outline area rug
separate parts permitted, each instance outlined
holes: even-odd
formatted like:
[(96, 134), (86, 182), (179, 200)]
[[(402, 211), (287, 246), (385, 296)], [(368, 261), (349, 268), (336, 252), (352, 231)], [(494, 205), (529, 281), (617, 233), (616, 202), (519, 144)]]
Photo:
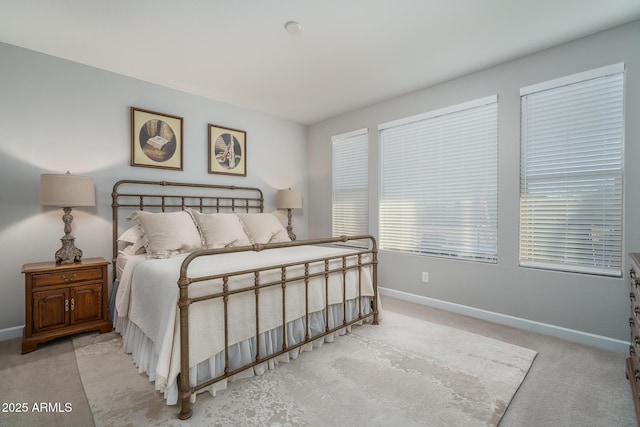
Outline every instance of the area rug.
[(353, 327), (351, 332), (300, 356), (290, 363), (283, 363), (263, 375), (230, 383), (229, 388), (212, 397), (207, 393), (199, 395), (190, 420), (184, 422), (177, 419), (178, 406), (167, 406), (146, 376), (138, 373), (130, 355), (123, 353), (120, 336), (114, 333), (99, 335), (85, 335), (73, 340), (81, 379), (97, 426), (370, 426), (496, 426), (528, 371), (536, 355), (534, 351), (460, 330), (386, 311), (379, 326), (368, 325)]

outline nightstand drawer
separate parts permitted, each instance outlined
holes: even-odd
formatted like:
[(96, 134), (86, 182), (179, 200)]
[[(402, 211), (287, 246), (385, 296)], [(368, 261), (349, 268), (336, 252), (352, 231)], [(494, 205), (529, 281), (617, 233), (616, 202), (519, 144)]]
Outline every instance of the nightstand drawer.
[(89, 268), (87, 269), (78, 269), (66, 272), (62, 272), (49, 274), (39, 274), (33, 275), (33, 286), (45, 286), (76, 283), (76, 282), (90, 280), (98, 280), (102, 279), (102, 268)]
[(629, 380), (632, 381), (637, 384), (640, 384), (640, 369), (639, 358), (636, 356), (632, 356), (634, 357), (630, 357), (629, 363), (630, 371), (628, 372), (629, 376)]
[(632, 392), (632, 397), (639, 425), (640, 425), (640, 254), (629, 254), (631, 263), (630, 278), (630, 315), (629, 319), (630, 339), (629, 356), (626, 361), (626, 375), (629, 380)]

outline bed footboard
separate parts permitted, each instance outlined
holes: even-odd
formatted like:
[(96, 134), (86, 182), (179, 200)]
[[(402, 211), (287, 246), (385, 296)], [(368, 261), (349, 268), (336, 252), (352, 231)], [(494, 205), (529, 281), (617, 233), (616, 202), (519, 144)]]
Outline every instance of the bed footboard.
[[(178, 417), (183, 420), (191, 417), (191, 395), (202, 389), (236, 374), (342, 329), (355, 323), (370, 319), (374, 325), (378, 325), (377, 254), (377, 245), (374, 236), (364, 235), (356, 236), (308, 240), (217, 249), (208, 249), (194, 252), (187, 256), (180, 267), (179, 290), (180, 354), (180, 385), (179, 398), (181, 407)], [(228, 305), (230, 296), (243, 293), (255, 295), (255, 332), (256, 348), (260, 349), (260, 319), (259, 312), (261, 291), (279, 287), (282, 291), (282, 348), (272, 354), (262, 355), (256, 350), (254, 360), (250, 363), (235, 369), (229, 368), (229, 350)], [(352, 240), (368, 240), (368, 248), (355, 248), (347, 254), (343, 254), (317, 259), (311, 259), (298, 262), (202, 277), (190, 277), (189, 266), (198, 257), (234, 252), (257, 251), (287, 247), (311, 245), (328, 245)], [(224, 305), (224, 354), (225, 364), (223, 373), (202, 383), (192, 386), (189, 379), (190, 361), (189, 332), (189, 309), (192, 304), (218, 298)], [(325, 315), (325, 330), (317, 335), (310, 336), (309, 319), (309, 280), (318, 279), (324, 280), (325, 296), (325, 310), (328, 310), (329, 279), (335, 275), (342, 275), (342, 297), (343, 315), (341, 324), (330, 326), (328, 315)], [(305, 305), (304, 316), (306, 331), (304, 339), (293, 345), (288, 345), (286, 337), (287, 329), (285, 310), (287, 306), (286, 291), (287, 285), (293, 282), (305, 283)], [(347, 303), (346, 281), (348, 271), (356, 271), (357, 287), (358, 315), (348, 320), (346, 311)], [(189, 288), (191, 284), (211, 280), (222, 280), (222, 291), (196, 297), (190, 297)], [(364, 269), (370, 269), (373, 288), (371, 307), (362, 307), (362, 278)], [(232, 276), (253, 274), (255, 282), (252, 286), (230, 289), (228, 282)], [(276, 281), (271, 278), (263, 280), (264, 272), (279, 269), (282, 275)], [(324, 265), (323, 271), (311, 271), (309, 265)], [(288, 274), (293, 270), (295, 274)]]

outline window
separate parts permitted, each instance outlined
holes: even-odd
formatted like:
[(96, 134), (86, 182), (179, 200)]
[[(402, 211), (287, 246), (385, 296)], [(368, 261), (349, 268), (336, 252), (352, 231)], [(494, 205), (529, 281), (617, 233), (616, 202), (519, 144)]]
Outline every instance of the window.
[[(368, 129), (362, 129), (332, 137), (333, 147), (332, 151), (333, 161), (333, 208), (332, 219), (333, 237), (344, 235), (369, 235), (368, 163)], [(358, 241), (351, 244), (358, 245)]]
[(497, 95), (380, 125), (380, 247), (385, 250), (497, 263), (497, 207), (498, 139)]
[(623, 139), (623, 90), (624, 64), (618, 64), (521, 89), (521, 168), (520, 201), (520, 266), (621, 277), (622, 253), (622, 218), (623, 176), (622, 171)]

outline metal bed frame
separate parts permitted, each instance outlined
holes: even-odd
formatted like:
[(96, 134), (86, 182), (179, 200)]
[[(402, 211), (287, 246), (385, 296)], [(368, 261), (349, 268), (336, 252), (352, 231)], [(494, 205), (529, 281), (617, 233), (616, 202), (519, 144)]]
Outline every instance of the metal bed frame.
[[(180, 419), (189, 419), (192, 414), (190, 398), (192, 394), (215, 383), (333, 333), (355, 323), (371, 318), (373, 324), (378, 325), (377, 256), (377, 246), (375, 238), (369, 235), (362, 235), (297, 241), (215, 249), (204, 249), (193, 252), (186, 257), (181, 266), (178, 283), (179, 291), (180, 351), (181, 363), (179, 383)], [(187, 207), (204, 212), (264, 212), (263, 192), (259, 188), (156, 181), (121, 180), (114, 185), (112, 195), (113, 223), (113, 265), (115, 278), (115, 264), (118, 251), (118, 227), (120, 210), (155, 210), (160, 212), (182, 210)], [(278, 286), (282, 289), (282, 350), (262, 357), (257, 349), (253, 362), (233, 370), (229, 368), (228, 312), (229, 296), (242, 293), (251, 293), (255, 295), (256, 349), (260, 348), (259, 309), (260, 292), (265, 289)], [(312, 245), (323, 245), (348, 242), (352, 240), (368, 240), (368, 248), (358, 248), (348, 254), (308, 260), (201, 277), (190, 277), (189, 264), (199, 257), (236, 252), (259, 251), (278, 248)], [(215, 298), (222, 299), (224, 310), (224, 350), (225, 366), (223, 374), (195, 386), (189, 385), (189, 307), (193, 304)], [(336, 274), (341, 275), (344, 284), (348, 270), (356, 270), (358, 279), (358, 316), (348, 321), (346, 311), (346, 286), (342, 285), (342, 324), (329, 328), (328, 304), (325, 304), (325, 331), (310, 337), (308, 292), (310, 279), (316, 277), (324, 278), (326, 300), (329, 290), (329, 276)], [(303, 281), (305, 285), (305, 320), (306, 330), (304, 340), (294, 345), (288, 345), (286, 340), (287, 326), (285, 316), (287, 283)], [(223, 281), (223, 291), (195, 298), (189, 297), (189, 284), (216, 279)], [(371, 304), (371, 312), (363, 315), (362, 298), (362, 268), (371, 268), (374, 295)], [(231, 277), (253, 273), (255, 283), (251, 286), (230, 290), (227, 283)], [(277, 280), (261, 281), (261, 272), (279, 270), (282, 276)], [(311, 273), (308, 266), (324, 262), (324, 271)], [(288, 275), (288, 269), (304, 267), (304, 274)], [(136, 191), (120, 192), (120, 187), (140, 188)], [(333, 260), (342, 261), (340, 267), (333, 267), (329, 264)], [(357, 263), (348, 266), (347, 260), (356, 257)], [(183, 194), (172, 193), (175, 188), (182, 188)]]

